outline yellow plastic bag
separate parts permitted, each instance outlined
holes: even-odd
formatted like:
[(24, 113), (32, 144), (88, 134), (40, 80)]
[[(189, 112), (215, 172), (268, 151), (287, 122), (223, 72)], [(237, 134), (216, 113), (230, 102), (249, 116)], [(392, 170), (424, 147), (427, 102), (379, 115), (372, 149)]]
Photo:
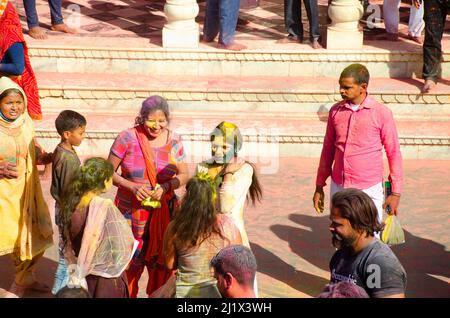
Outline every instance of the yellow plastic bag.
[(389, 245), (395, 245), (402, 244), (406, 241), (405, 240), (404, 232), (400, 223), (398, 219), (395, 215), (391, 214), (387, 218), (385, 222), (385, 227), (382, 233), (381, 238), (383, 242)]

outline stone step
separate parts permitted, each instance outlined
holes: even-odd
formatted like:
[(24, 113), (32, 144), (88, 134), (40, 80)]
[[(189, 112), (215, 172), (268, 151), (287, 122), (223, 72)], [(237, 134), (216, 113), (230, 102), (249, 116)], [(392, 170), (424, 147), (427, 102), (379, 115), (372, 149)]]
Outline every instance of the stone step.
[[(159, 76), (124, 74), (37, 73), (43, 107), (48, 111), (57, 111), (63, 108), (74, 108), (87, 112), (118, 112), (125, 113), (131, 111), (135, 114), (141, 103), (146, 97), (156, 94), (163, 96), (170, 102), (173, 110), (204, 112), (230, 111), (249, 112), (270, 116), (276, 113), (286, 116), (322, 116), (333, 104), (341, 99), (336, 78), (281, 77), (203, 76)], [(450, 86), (443, 84), (438, 85), (434, 94), (420, 94), (421, 81), (412, 79), (371, 78), (368, 91), (378, 100), (388, 105), (396, 116), (415, 117), (447, 121), (450, 114)]]
[[(319, 157), (325, 130), (328, 110), (340, 98), (336, 78), (281, 77), (200, 76), (153, 76), (122, 74), (37, 73), (44, 113), (44, 120), (37, 124), (37, 135), (48, 150), (54, 148), (59, 138), (54, 128), (54, 119), (62, 109), (73, 109), (82, 113), (88, 118), (87, 139), (80, 148), (80, 154), (86, 156), (107, 155), (112, 143), (118, 132), (131, 126), (143, 100), (150, 95), (158, 94), (168, 98), (173, 115), (172, 128), (182, 135), (190, 162), (197, 162), (209, 156), (209, 132), (222, 120), (234, 121), (242, 130), (246, 144), (242, 153), (258, 157), (263, 161), (271, 161), (273, 157), (290, 156)], [(372, 78), (370, 84), (370, 92), (379, 100), (387, 104), (393, 112), (397, 122), (404, 158), (450, 159), (450, 108), (448, 87), (440, 84), (434, 94), (421, 95), (418, 81), (411, 79)]]
[[(164, 49), (154, 45), (150, 45), (144, 40), (120, 38), (120, 41), (107, 38), (73, 38), (68, 39), (60, 38), (52, 44), (44, 45), (37, 41), (31, 41), (29, 52), (34, 69), (39, 72), (124, 74), (123, 73), (159, 76), (181, 75), (204, 76), (269, 76), (338, 77), (344, 67), (352, 63), (361, 63), (367, 66), (372, 77), (391, 77), (405, 78), (420, 77), (422, 72), (422, 47), (407, 42), (391, 43), (384, 41), (366, 41), (363, 50), (314, 50), (308, 46), (295, 44), (280, 45), (266, 40), (252, 49), (236, 52), (222, 50), (202, 44), (199, 49)], [(450, 50), (445, 42), (442, 66), (442, 78), (450, 78)]]
[[(236, 123), (241, 130), (244, 137), (243, 155), (262, 162), (272, 162), (274, 157), (283, 156), (319, 157), (326, 128), (326, 117), (284, 117), (274, 113), (271, 117), (262, 116), (258, 113), (238, 112), (226, 112), (211, 114), (206, 114), (202, 112), (189, 112), (181, 110), (171, 112), (171, 129), (175, 131), (182, 136), (188, 157), (188, 161), (192, 163), (206, 159), (210, 153), (209, 134), (219, 122), (226, 120)], [(450, 159), (450, 121), (423, 121), (397, 120), (397, 125), (403, 156), (408, 159)], [(112, 143), (119, 132), (133, 126), (136, 112), (120, 113), (113, 112), (107, 113), (83, 112), (87, 119), (87, 138), (80, 148), (79, 154), (85, 156), (107, 156)], [(58, 112), (50, 111), (45, 111), (44, 120), (36, 123), (36, 132), (40, 142), (46, 149), (53, 149), (59, 141), (59, 137), (54, 128), (54, 121)]]

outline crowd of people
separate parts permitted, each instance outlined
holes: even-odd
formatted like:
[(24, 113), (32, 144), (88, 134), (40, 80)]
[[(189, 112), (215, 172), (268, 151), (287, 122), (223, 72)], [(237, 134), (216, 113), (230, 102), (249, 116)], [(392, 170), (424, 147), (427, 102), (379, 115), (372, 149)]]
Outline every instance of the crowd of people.
[[(0, 237), (0, 255), (10, 255), (16, 267), (15, 279), (9, 290), (3, 293), (8, 297), (22, 297), (27, 289), (49, 291), (50, 287), (39, 281), (33, 275), (36, 264), (53, 242), (52, 220), (40, 186), (37, 165), (52, 162), (52, 182), (50, 191), (55, 201), (55, 220), (59, 233), (59, 258), (52, 293), (61, 297), (82, 296), (82, 292), (68, 289), (83, 289), (90, 298), (137, 298), (140, 278), (145, 268), (149, 271), (146, 292), (149, 297), (167, 298), (258, 297), (257, 268), (244, 223), (245, 202), (256, 204), (262, 199), (262, 189), (254, 165), (239, 156), (244, 142), (239, 128), (231, 122), (220, 122), (211, 133), (211, 158), (198, 164), (194, 176), (189, 176), (182, 139), (169, 128), (170, 110), (167, 101), (159, 96), (151, 96), (144, 101), (132, 128), (122, 131), (112, 145), (108, 159), (91, 157), (82, 164), (74, 148), (83, 142), (87, 121), (83, 115), (71, 110), (63, 110), (55, 120), (55, 128), (62, 139), (52, 154), (44, 152), (34, 137), (33, 123), (27, 111), (27, 95), (16, 82), (3, 76), (0, 80), (0, 141), (5, 147), (0, 148), (0, 219), (2, 230)], [(349, 295), (367, 295), (371, 297), (405, 297), (406, 273), (391, 249), (378, 238), (383, 229), (382, 212), (388, 205), (391, 213), (397, 216), (402, 187), (402, 160), (395, 122), (391, 111), (368, 95), (369, 71), (362, 64), (352, 64), (342, 71), (339, 81), (342, 100), (331, 108), (317, 175), (313, 205), (318, 214), (323, 212), (326, 180), (331, 176), (330, 232), (336, 252), (330, 262), (330, 285), (325, 288), (324, 295), (345, 294), (336, 284), (347, 283), (359, 286), (366, 292), (349, 291)], [(392, 192), (384, 201), (382, 147), (386, 152), (389, 163)], [(101, 196), (113, 185), (118, 188), (114, 202)], [(180, 201), (174, 190), (184, 186), (187, 191)], [(381, 276), (374, 278), (371, 270), (377, 267)]]
[[(119, 133), (111, 147), (108, 158), (89, 158), (82, 163), (75, 150), (83, 141), (88, 123), (83, 115), (71, 110), (63, 110), (55, 120), (55, 128), (61, 139), (52, 153), (45, 152), (35, 138), (33, 119), (42, 117), (35, 79), (17, 13), (10, 2), (2, 0), (0, 4), (1, 55), (0, 72), (0, 235), (0, 255), (9, 255), (15, 267), (15, 278), (9, 289), (1, 292), (7, 297), (22, 297), (27, 289), (45, 292), (50, 290), (59, 297), (136, 298), (139, 291), (139, 281), (145, 268), (148, 273), (146, 293), (149, 297), (258, 297), (257, 264), (251, 249), (244, 221), (245, 203), (257, 204), (263, 197), (262, 186), (258, 178), (256, 166), (240, 157), (243, 139), (238, 126), (226, 120), (220, 123), (210, 132), (211, 158), (197, 164), (194, 176), (189, 174), (182, 140), (170, 127), (170, 107), (162, 96), (151, 96), (144, 101), (132, 127)], [(379, 239), (383, 226), (382, 215), (386, 207), (394, 215), (398, 215), (403, 179), (402, 157), (395, 122), (391, 111), (368, 93), (370, 74), (363, 64), (351, 64), (342, 71), (339, 81), (341, 100), (330, 109), (313, 197), (313, 208), (320, 214), (324, 209), (326, 180), (330, 177), (330, 232), (336, 252), (330, 261), (330, 283), (320, 297), (405, 297), (407, 274), (391, 249)], [(59, 258), (53, 287), (47, 286), (33, 275), (36, 265), (53, 242), (53, 224), (57, 225)], [(37, 165), (52, 163), (52, 182), (50, 192), (55, 201), (55, 219), (51, 220), (49, 209), (42, 192)], [(383, 147), (388, 158), (392, 193), (385, 198), (383, 191)], [(440, 6), (440, 20), (433, 20), (428, 27), (432, 32), (440, 31), (430, 27), (445, 18), (445, 6), (437, 0), (425, 4), (425, 18), (430, 5)], [(301, 28), (289, 26), (288, 41), (302, 39)], [(118, 187), (114, 202), (101, 196), (113, 186)], [(423, 73), (434, 82), (438, 60)], [(62, 25), (62, 20), (56, 17), (61, 1), (49, 1), (55, 8), (54, 26)], [(174, 191), (183, 187), (187, 190), (181, 201)], [(208, 41), (215, 37), (218, 27), (213, 25)], [(435, 36), (432, 41), (425, 35), (425, 42), (441, 43)], [(313, 32), (311, 40), (318, 43), (319, 36)], [(234, 38), (225, 32), (218, 39)], [(377, 278), (371, 271), (375, 268), (381, 274)], [(311, 0), (309, 16), (315, 10)], [(291, 8), (296, 3), (287, 1)]]

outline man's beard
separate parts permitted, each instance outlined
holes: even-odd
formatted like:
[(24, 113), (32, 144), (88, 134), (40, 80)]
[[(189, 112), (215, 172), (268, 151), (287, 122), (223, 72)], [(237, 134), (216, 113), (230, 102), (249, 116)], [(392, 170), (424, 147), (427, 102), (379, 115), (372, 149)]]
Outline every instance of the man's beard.
[(356, 237), (343, 238), (343, 237), (335, 233), (332, 233), (332, 243), (335, 248), (339, 249), (352, 246), (356, 239)]

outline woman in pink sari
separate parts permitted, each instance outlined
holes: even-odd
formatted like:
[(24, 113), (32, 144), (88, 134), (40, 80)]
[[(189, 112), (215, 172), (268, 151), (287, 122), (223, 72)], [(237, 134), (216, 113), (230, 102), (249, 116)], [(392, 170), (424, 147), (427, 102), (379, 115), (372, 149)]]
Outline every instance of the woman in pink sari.
[[(144, 101), (138, 117), (135, 122), (135, 127), (121, 132), (112, 146), (108, 160), (112, 163), (115, 171), (120, 167), (122, 174), (114, 173), (113, 182), (118, 188), (115, 202), (119, 209), (129, 221), (135, 238), (139, 243), (138, 247), (127, 273), (129, 293), (132, 298), (137, 297), (138, 291), (138, 282), (146, 266), (149, 274), (149, 280), (147, 286), (147, 295), (151, 294), (169, 279), (171, 273), (164, 267), (164, 257), (162, 251), (164, 234), (169, 223), (171, 215), (178, 203), (174, 190), (185, 184), (188, 179), (188, 170), (187, 165), (184, 161), (184, 150), (179, 136), (168, 129), (170, 117), (167, 101), (159, 96), (152, 96)], [(159, 201), (160, 207), (153, 207), (142, 205), (143, 201), (148, 200)]]

